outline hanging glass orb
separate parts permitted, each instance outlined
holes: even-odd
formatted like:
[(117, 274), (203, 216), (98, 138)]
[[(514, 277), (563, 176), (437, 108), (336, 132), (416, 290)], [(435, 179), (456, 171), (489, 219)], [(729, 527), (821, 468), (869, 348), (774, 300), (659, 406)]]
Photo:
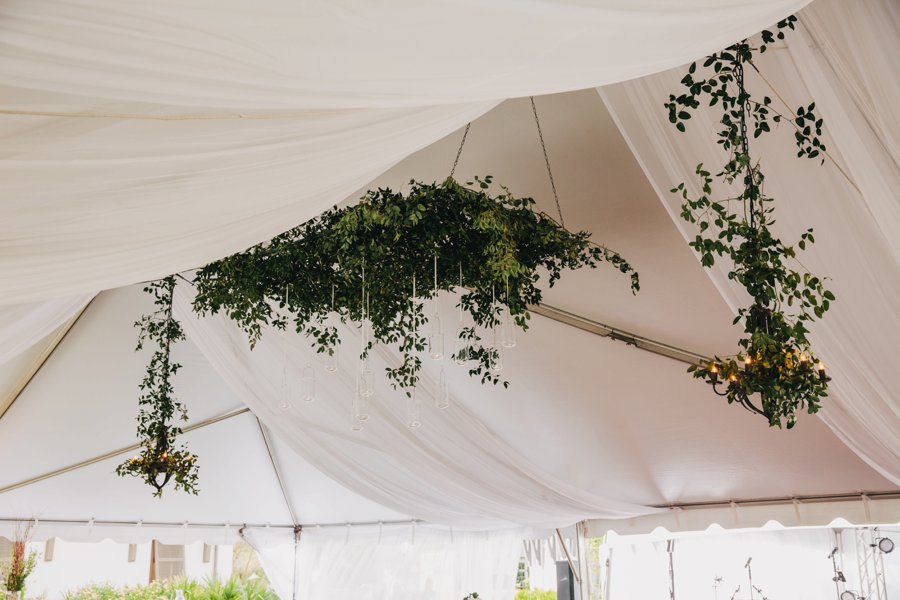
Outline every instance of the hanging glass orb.
[(431, 332), (428, 338), (428, 352), (431, 359), (436, 360), (440, 360), (443, 358), (444, 348), (444, 338), (442, 330), (441, 321), (437, 313), (436, 313), (430, 318)]
[(514, 318), (507, 309), (501, 328), (501, 345), (506, 348), (514, 348), (517, 344), (517, 326)]
[(302, 382), (302, 398), (304, 402), (312, 402), (315, 400), (316, 388), (315, 371), (309, 362), (303, 370), (301, 382)]
[(408, 428), (413, 429), (418, 429), (421, 425), (421, 404), (419, 399), (417, 390), (414, 389), (410, 396), (407, 397), (407, 408), (406, 423)]
[(503, 365), (501, 349), (500, 347), (489, 348), (490, 356), (490, 369), (493, 371), (498, 372), (503, 370)]
[(442, 366), (439, 376), (435, 393), (435, 407), (441, 410), (448, 408), (449, 404), (449, 386), (444, 368)]
[(467, 364), (471, 359), (469, 352), (469, 344), (468, 340), (459, 338), (462, 332), (461, 329), (457, 333), (455, 343), (453, 359), (456, 364), (461, 366)]
[(368, 364), (364, 362), (360, 373), (359, 390), (360, 396), (364, 398), (368, 398), (374, 395), (374, 376), (373, 371), (369, 368)]
[(324, 359), (325, 367), (328, 372), (333, 373), (338, 370), (338, 351), (337, 347), (333, 347), (330, 354), (326, 353)]

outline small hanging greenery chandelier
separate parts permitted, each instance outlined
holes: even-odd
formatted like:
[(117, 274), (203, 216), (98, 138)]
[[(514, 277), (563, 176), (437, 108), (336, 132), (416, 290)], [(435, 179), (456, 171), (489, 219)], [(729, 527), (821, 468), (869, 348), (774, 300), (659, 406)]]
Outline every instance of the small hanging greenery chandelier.
[(161, 497), (163, 489), (170, 481), (174, 481), (175, 488), (194, 494), (198, 493), (197, 485), (198, 469), (195, 455), (187, 451), (185, 447), (176, 445), (176, 437), (183, 432), (173, 421), (187, 419), (187, 411), (183, 404), (175, 399), (172, 379), (182, 366), (171, 359), (172, 346), (185, 338), (180, 324), (173, 316), (175, 277), (170, 276), (161, 280), (149, 283), (143, 290), (153, 296), (157, 310), (134, 324), (141, 329), (136, 350), (141, 350), (146, 341), (154, 342), (158, 347), (153, 353), (144, 378), (140, 386), (142, 393), (139, 400), (140, 407), (137, 432), (141, 440), (140, 452), (117, 467), (116, 472), (119, 476), (134, 476), (142, 479), (156, 490), (154, 496)]
[[(768, 95), (757, 101), (745, 88), (744, 65), (754, 68), (753, 52), (762, 52), (777, 39), (784, 39), (784, 29), (793, 29), (797, 17), (791, 16), (777, 24), (777, 32), (763, 31), (758, 47), (745, 39), (705, 59), (706, 76), (696, 80), (697, 64), (693, 63), (681, 82), (687, 91), (676, 97), (671, 94), (666, 105), (670, 120), (680, 132), (703, 97), (722, 111), (717, 142), (730, 157), (716, 177), (725, 185), (737, 184), (742, 188), (739, 196), (716, 200), (712, 196), (713, 175), (700, 164), (696, 170), (702, 192), (694, 198), (684, 182), (671, 191), (683, 197), (681, 217), (700, 229), (690, 245), (699, 254), (703, 267), (711, 268), (718, 257), (728, 257), (733, 265), (727, 276), (742, 286), (752, 298), (751, 305), (740, 309), (734, 323), (743, 321), (745, 335), (739, 342), (742, 353), (689, 367), (689, 373), (710, 383), (716, 393), (768, 419), (771, 426), (793, 428), (799, 410), (817, 413), (830, 381), (822, 362), (815, 357), (809, 344), (807, 324), (823, 316), (835, 298), (820, 279), (799, 266), (795, 248), (785, 244), (771, 233), (770, 227), (774, 222), (774, 199), (764, 193), (764, 176), (759, 163), (750, 157), (748, 121), (752, 120), (754, 138), (771, 131), (770, 122), (792, 124), (799, 157), (820, 158), (827, 152), (820, 139), (823, 121), (815, 114), (815, 103), (797, 109), (795, 115), (778, 113)], [(815, 240), (811, 228), (802, 234), (796, 245), (801, 251)], [(759, 405), (751, 399), (758, 394)], [(797, 264), (800, 272), (789, 265)]]

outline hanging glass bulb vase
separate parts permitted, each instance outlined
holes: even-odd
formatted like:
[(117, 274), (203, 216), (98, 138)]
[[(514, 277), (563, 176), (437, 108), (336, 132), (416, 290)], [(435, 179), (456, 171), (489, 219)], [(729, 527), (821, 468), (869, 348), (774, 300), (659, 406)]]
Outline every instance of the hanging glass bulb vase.
[[(338, 370), (338, 346), (336, 344), (330, 348), (324, 359), (325, 369), (332, 374)], [(335, 292), (335, 286), (332, 284), (331, 297), (331, 313), (329, 314), (329, 318), (333, 318), (334, 314)]]
[(360, 390), (361, 382), (359, 373), (357, 373), (351, 403), (351, 409), (350, 413), (351, 419), (351, 431), (358, 432), (363, 429), (363, 420), (359, 418), (363, 398), (360, 394)]
[(354, 399), (354, 418), (359, 422), (363, 422), (369, 419), (369, 399), (374, 393), (374, 375), (368, 363), (368, 353), (370, 324), (368, 320), (369, 308), (369, 297), (366, 289), (365, 262), (363, 262), (362, 269), (361, 313), (360, 324), (360, 362)]
[(511, 348), (516, 346), (517, 342), (517, 328), (514, 316), (511, 313), (511, 305), (509, 293), (509, 281), (507, 275), (506, 280), (506, 308), (501, 327), (501, 345), (505, 348)]
[(494, 287), (492, 286), (491, 318), (493, 322), (492, 327), (492, 346), (487, 349), (490, 354), (490, 370), (497, 372), (502, 371), (503, 367), (501, 348), (501, 344), (499, 344), (498, 325), (495, 313), (496, 299), (495, 301)]
[(444, 367), (442, 365), (440, 372), (435, 393), (435, 407), (441, 410), (448, 408), (449, 404), (449, 385)]
[[(290, 389), (287, 372), (287, 339), (289, 331), (287, 325), (289, 319), (285, 318), (286, 323), (282, 335), (282, 370), (281, 393), (279, 407), (282, 410), (287, 410), (291, 408), (290, 399)], [(289, 300), (290, 284), (285, 289), (285, 306), (289, 306)]]
[(289, 385), (287, 379), (287, 371), (286, 366), (283, 367), (282, 380), (280, 395), (279, 408), (286, 411), (290, 409), (291, 405), (289, 401), (290, 393)]
[(418, 388), (414, 388), (407, 397), (406, 423), (408, 428), (413, 429), (418, 429), (421, 425), (421, 401), (420, 403)]
[(307, 363), (303, 370), (301, 380), (302, 398), (304, 402), (312, 402), (315, 400), (316, 390), (316, 386), (315, 371), (310, 363)]
[(434, 280), (433, 303), (433, 313), (430, 319), (431, 332), (428, 338), (428, 352), (431, 359), (440, 361), (443, 357), (444, 338), (441, 321), (438, 311), (438, 293), (437, 256), (435, 253), (434, 260)]
[[(464, 339), (464, 314), (461, 299), (459, 305), (459, 313), (456, 333), (453, 359), (456, 364), (461, 366), (466, 364), (470, 361), (469, 344), (468, 340)], [(463, 288), (462, 269), (461, 264), (459, 266), (459, 287), (462, 293)]]

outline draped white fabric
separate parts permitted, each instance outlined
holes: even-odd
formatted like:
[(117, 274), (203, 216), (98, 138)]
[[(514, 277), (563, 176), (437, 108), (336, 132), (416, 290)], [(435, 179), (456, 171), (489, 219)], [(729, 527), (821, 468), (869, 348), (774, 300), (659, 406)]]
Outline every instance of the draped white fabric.
[[(900, 137), (900, 120), (896, 119), (896, 95), (900, 87), (900, 74), (893, 64), (900, 53), (900, 8), (889, 0), (869, 0), (848, 6), (836, 0), (820, 0), (801, 13), (799, 30), (787, 39), (787, 49), (764, 53), (756, 63), (781, 97), (794, 104), (815, 102), (825, 120), (825, 142), (831, 158), (824, 164), (793, 158), (793, 136), (787, 129), (751, 142), (751, 152), (761, 157), (769, 194), (778, 199), (776, 233), (789, 242), (811, 225), (819, 242), (802, 256), (803, 263), (814, 272), (831, 278), (828, 284), (838, 298), (824, 320), (813, 326), (812, 341), (833, 375), (830, 394), (820, 414), (843, 441), (886, 477), (900, 484), (900, 404), (894, 392), (900, 384), (894, 341), (900, 338), (900, 237), (900, 174), (897, 141)], [(678, 197), (668, 192), (680, 180), (693, 184), (695, 164), (717, 165), (723, 161), (715, 141), (712, 114), (701, 110), (688, 124), (687, 134), (679, 134), (668, 124), (661, 103), (679, 87), (680, 69), (606, 88), (600, 92), (676, 224), (688, 239), (696, 233), (679, 218)], [(733, 309), (744, 301), (740, 291), (728, 283), (727, 267), (719, 262), (710, 275)], [(750, 73), (748, 85), (775, 98), (765, 81)], [(708, 348), (706, 352), (727, 353), (730, 348)]]
[(67, 297), (39, 302), (4, 306), (0, 306), (0, 365), (4, 364), (32, 346), (71, 318), (88, 303), (93, 295), (80, 295), (73, 297)]
[[(344, 327), (340, 355), (341, 365), (337, 373), (326, 373), (306, 337), (267, 331), (251, 352), (244, 334), (223, 315), (198, 319), (192, 312), (186, 286), (179, 286), (174, 309), (187, 334), (231, 388), (275, 434), (318, 469), (347, 488), (388, 508), (432, 523), (483, 529), (522, 525), (540, 527), (560, 527), (588, 517), (621, 518), (658, 511), (623, 501), (598, 497), (567, 484), (532, 465), (503, 442), (454, 397), (449, 409), (438, 412), (433, 403), (434, 379), (426, 371), (419, 386), (424, 426), (416, 431), (405, 426), (406, 396), (378, 380), (377, 395), (363, 432), (351, 433), (351, 402), (359, 343), (354, 331)], [(308, 404), (299, 399), (305, 365), (315, 365), (317, 400)], [(370, 367), (379, 375), (387, 364), (397, 364), (393, 351), (381, 346)], [(293, 390), (291, 410), (281, 410), (283, 377), (287, 378), (289, 390)]]
[[(4, 289), (2, 302), (17, 302), (108, 288), (156, 278), (198, 266), (267, 239), (310, 218), (348, 196), (408, 154), (436, 140), (491, 108), (492, 102), (439, 107), (308, 111), (285, 117), (230, 119), (199, 112), (212, 118), (164, 120), (116, 118), (74, 119), (6, 115), (0, 121), (0, 136), (10, 151), (0, 163), (0, 173), (6, 193), (0, 212), (5, 231), (0, 246), (0, 287)], [(94, 105), (109, 113), (150, 113), (161, 118), (180, 112), (162, 106), (111, 105), (98, 99)], [(453, 156), (447, 157), (448, 174)]]
[[(522, 551), (523, 533), (520, 529), (474, 532), (454, 531), (426, 526), (409, 524), (359, 527), (335, 527), (303, 530), (295, 556), (292, 535), (264, 529), (247, 529), (244, 537), (258, 552), (267, 576), (280, 598), (287, 600), (294, 597), (305, 600), (379, 600), (385, 598), (401, 600), (457, 600), (474, 591), (487, 600), (509, 599), (514, 595), (518, 562)], [(291, 589), (296, 573), (296, 590)]]
[(808, 0), (693, 0), (674, 4), (660, 0), (529, 0), (443, 0), (423, 4), (412, 0), (268, 2), (264, 9), (249, 0), (162, 2), (96, 0), (31, 2), (16, 0), (0, 5), (0, 98), (0, 136), (4, 141), (0, 173), (6, 194), (0, 212), (5, 231), (0, 244), (0, 303), (17, 303), (120, 286), (195, 267), (269, 238), (337, 203), (401, 158), (447, 134), (508, 97), (584, 88), (640, 76), (686, 61), (759, 29), (805, 5)]
[(0, 11), (0, 32), (6, 47), (0, 69), (0, 80), (37, 90), (135, 102), (149, 102), (186, 107), (293, 110), (302, 109), (420, 106), (500, 99), (587, 88), (661, 71), (759, 30), (807, 4), (808, 0), (689, 0), (674, 4), (665, 0), (486, 0), (438, 0), (424, 4), (411, 0), (314, 0), (306, 2), (283, 0), (267, 3), (264, 10), (248, 0), (195, 0), (154, 3), (108, 0), (28, 2), (6, 1)]

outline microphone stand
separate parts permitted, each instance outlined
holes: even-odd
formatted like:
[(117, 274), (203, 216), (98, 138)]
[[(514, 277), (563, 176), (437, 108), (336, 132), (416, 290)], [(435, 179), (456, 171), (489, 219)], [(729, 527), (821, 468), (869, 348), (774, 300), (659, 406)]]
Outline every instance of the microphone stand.
[(748, 557), (746, 564), (745, 562), (745, 567), (748, 572), (748, 577), (750, 589), (750, 600), (754, 600), (754, 594), (753, 596), (754, 587), (752, 583), (752, 573), (751, 566), (752, 557)]

